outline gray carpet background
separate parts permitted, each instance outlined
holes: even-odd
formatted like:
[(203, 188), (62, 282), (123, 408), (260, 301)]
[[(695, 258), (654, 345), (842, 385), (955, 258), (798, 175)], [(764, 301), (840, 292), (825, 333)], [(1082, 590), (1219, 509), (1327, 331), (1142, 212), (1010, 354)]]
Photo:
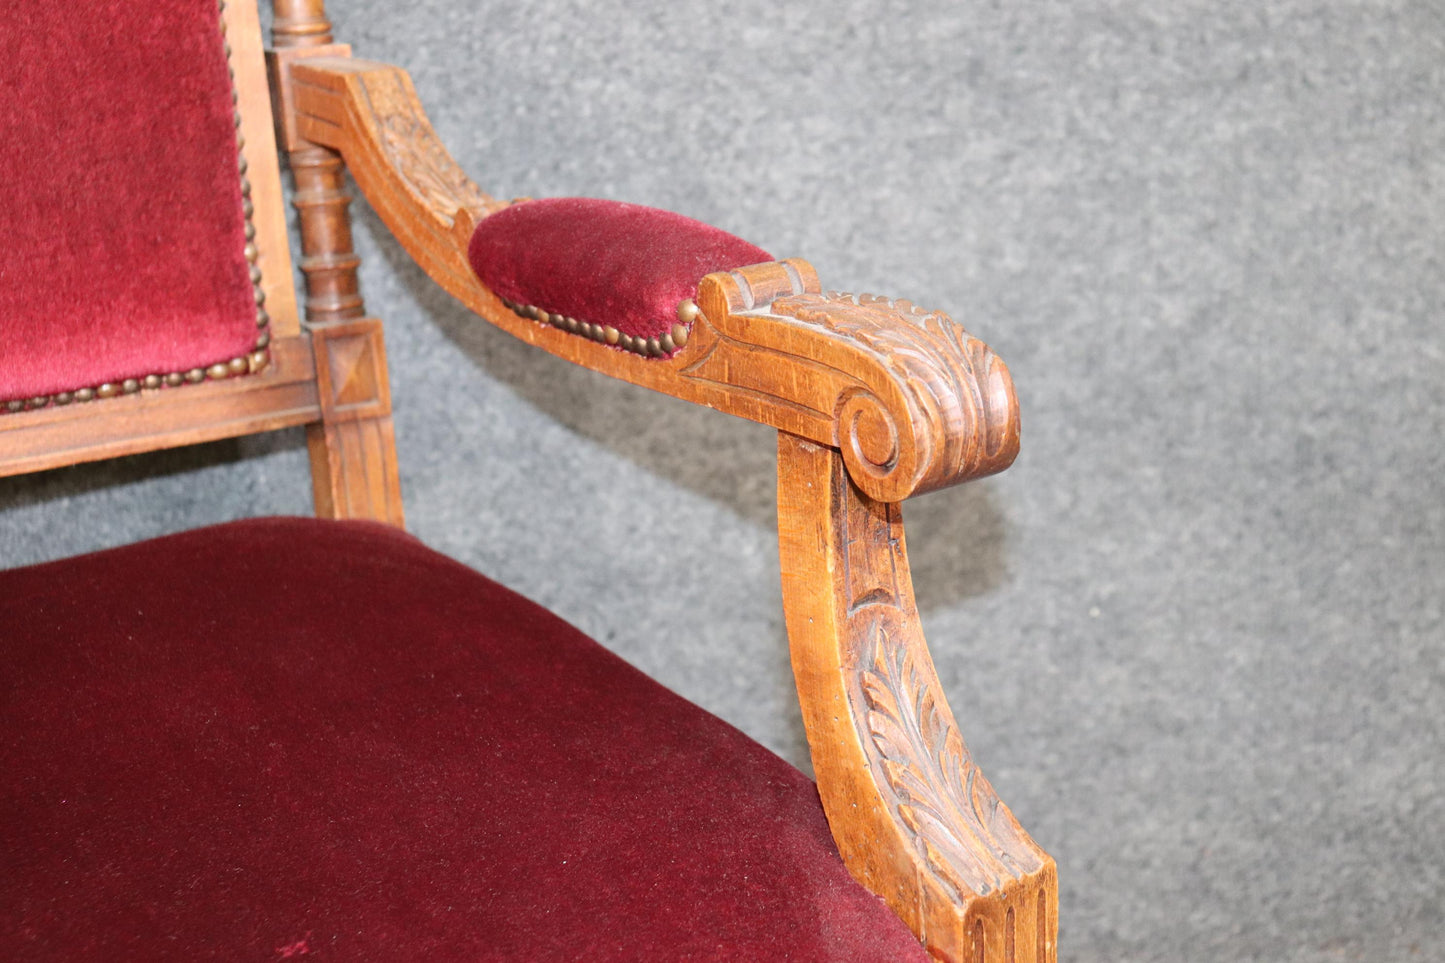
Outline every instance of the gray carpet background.
[[(360, 55), (407, 65), (442, 137), (481, 186), (500, 196), (596, 195), (667, 207), (735, 231), (780, 256), (809, 257), (829, 287), (902, 295), (951, 312), (1010, 363), (1023, 409), (1024, 453), (1005, 475), (910, 502), (905, 511), (920, 604), (937, 665), (974, 753), (1017, 815), (1060, 864), (1064, 960), (1445, 960), (1445, 456), (1445, 342), (1441, 188), (1445, 170), (1445, 7), (1436, 2), (828, 2), (548, 0), (529, 6), (331, 0), (338, 34)], [(360, 202), (357, 232), (368, 309), (386, 320), (408, 527), (428, 543), (548, 605), (645, 670), (806, 768), (779, 604), (772, 431), (607, 380), (532, 350), (472, 319), (420, 274)], [(240, 516), (310, 511), (304, 445), (297, 431), (0, 482), (0, 563), (22, 564)]]

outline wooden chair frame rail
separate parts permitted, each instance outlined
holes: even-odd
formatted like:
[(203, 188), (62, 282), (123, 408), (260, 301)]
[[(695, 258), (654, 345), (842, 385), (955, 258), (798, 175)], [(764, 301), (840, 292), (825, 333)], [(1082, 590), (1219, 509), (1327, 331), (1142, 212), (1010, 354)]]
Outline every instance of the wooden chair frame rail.
[(467, 247), (477, 221), (509, 205), (484, 193), (460, 169), (434, 133), (405, 70), (352, 57), (291, 0), (284, 23), (297, 37), (270, 53), (279, 140), (293, 153), (326, 149), (340, 154), (362, 192), (412, 257), (438, 283), (485, 320), (558, 356), (615, 377), (779, 428), (779, 524), (785, 605), (792, 657), (820, 794), (845, 863), (854, 877), (886, 900), (936, 957), (974, 963), (1043, 963), (1056, 960), (1057, 888), (1055, 863), (1027, 836), (972, 762), (931, 664), (912, 595), (899, 503), (911, 495), (1004, 470), (1019, 451), (1018, 407), (1007, 368), (990, 350), (947, 317), (901, 300), (823, 292), (811, 264), (794, 258), (706, 276), (699, 285), (696, 316), (683, 346), (668, 358), (645, 357), (518, 314), (479, 281), (468, 263)]

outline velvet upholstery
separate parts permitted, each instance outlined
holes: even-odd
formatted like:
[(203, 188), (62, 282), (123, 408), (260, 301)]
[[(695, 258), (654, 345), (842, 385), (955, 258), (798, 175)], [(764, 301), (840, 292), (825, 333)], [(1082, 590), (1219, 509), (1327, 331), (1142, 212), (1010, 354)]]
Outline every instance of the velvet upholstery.
[(731, 727), (664, 689), (540, 608), (388, 526), (267, 518), (225, 525), (0, 574), (0, 772), (0, 943), (6, 955), (28, 960), (275, 959), (314, 953), (337, 959), (923, 960), (918, 943), (884, 905), (851, 880), (837, 857), (813, 784), (803, 775)]
[(0, 3), (0, 185), (0, 401), (33, 397), (146, 375), (184, 371), (244, 355), (256, 346), (257, 312), (243, 249), (246, 243), (233, 106), (216, 0), (169, 0), (165, 2)]
[(766, 251), (719, 229), (675, 213), (628, 203), (584, 198), (555, 198), (520, 202), (485, 218), (477, 225), (469, 246), (469, 260), (478, 277), (497, 295), (519, 305), (535, 307), (595, 324), (612, 326), (622, 334), (644, 339), (666, 335), (678, 321), (678, 303), (695, 295), (698, 282), (708, 273), (774, 260)]

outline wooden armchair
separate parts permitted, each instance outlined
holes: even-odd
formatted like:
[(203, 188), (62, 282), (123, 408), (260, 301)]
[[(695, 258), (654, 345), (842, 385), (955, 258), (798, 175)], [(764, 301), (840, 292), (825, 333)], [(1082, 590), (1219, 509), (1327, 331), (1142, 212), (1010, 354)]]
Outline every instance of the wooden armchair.
[[(0, 29), (19, 49), (2, 68), (4, 112), (19, 120), (0, 148), (23, 191), (6, 194), (0, 224), (17, 243), (0, 256), (0, 472), (8, 474), (304, 423), (320, 518), (249, 520), (0, 575), (5, 846), (0, 931), (24, 959), (285, 958), (320, 952), (343, 958), (865, 959), (1055, 960), (1056, 867), (1021, 828), (971, 761), (933, 670), (913, 598), (899, 504), (908, 496), (1006, 469), (1019, 449), (1017, 402), (1004, 363), (945, 315), (899, 300), (825, 292), (807, 261), (779, 259), (705, 224), (634, 205), (578, 199), (499, 202), (469, 181), (436, 138), (402, 69), (354, 58), (333, 40), (320, 0), (275, 0), (274, 49), (265, 59), (252, 1), (170, 0), (24, 6), (0, 14)], [(568, 361), (778, 428), (779, 525), (787, 628), (818, 787), (740, 733), (646, 679), (553, 616), (404, 536), (381, 328), (358, 296), (342, 166), (430, 277), (484, 319)], [(276, 156), (277, 136), (295, 179), (307, 324), (298, 321)], [(55, 161), (43, 145), (107, 104), (84, 164)]]

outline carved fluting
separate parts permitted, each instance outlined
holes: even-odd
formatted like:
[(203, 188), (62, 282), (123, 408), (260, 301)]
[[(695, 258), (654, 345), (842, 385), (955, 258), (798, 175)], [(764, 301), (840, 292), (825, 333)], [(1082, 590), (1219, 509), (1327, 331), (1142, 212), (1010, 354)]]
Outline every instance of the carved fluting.
[(1018, 413), (1011, 379), (1003, 362), (985, 345), (941, 312), (924, 310), (908, 301), (833, 292), (787, 296), (771, 303), (769, 312), (798, 319), (858, 342), (891, 376), (890, 383), (863, 385), (843, 392), (837, 403), (835, 444), (842, 450), (853, 478), (871, 477), (897, 491), (919, 493), (1000, 471), (1010, 465), (1019, 447)]
[(972, 759), (935, 686), (931, 672), (920, 665), (912, 647), (893, 643), (881, 614), (871, 618), (868, 648), (860, 678), (864, 709), (855, 715), (864, 724), (899, 821), (909, 828), (914, 845), (929, 870), (959, 902), (1002, 889), (1006, 878), (1019, 879), (1042, 868), (1038, 853), (1022, 839), (1022, 831)]

